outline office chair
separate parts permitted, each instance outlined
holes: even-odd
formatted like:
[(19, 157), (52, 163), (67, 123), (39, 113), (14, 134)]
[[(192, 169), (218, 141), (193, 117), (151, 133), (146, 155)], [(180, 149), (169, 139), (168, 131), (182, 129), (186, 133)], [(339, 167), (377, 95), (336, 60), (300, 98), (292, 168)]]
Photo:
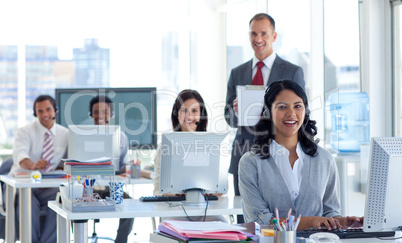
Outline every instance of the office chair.
[[(95, 243), (99, 242), (98, 241), (98, 239), (106, 240), (114, 242), (114, 239), (113, 239), (109, 237), (102, 237), (97, 235), (96, 230), (96, 223), (99, 223), (100, 221), (100, 219), (92, 219), (94, 220), (93, 227), (93, 232), (91, 237), (89, 237), (90, 242)], [(94, 190), (94, 192), (99, 193), (102, 198), (105, 198), (106, 195), (109, 196), (109, 194), (102, 190)]]
[(100, 222), (100, 220), (98, 219), (94, 219), (93, 229), (93, 233), (91, 237), (89, 237), (90, 241), (90, 242), (95, 243), (99, 242), (98, 241), (98, 239), (107, 240), (114, 242), (114, 239), (113, 239), (109, 237), (101, 237), (97, 235), (96, 231), (95, 227), (96, 228), (95, 224)]

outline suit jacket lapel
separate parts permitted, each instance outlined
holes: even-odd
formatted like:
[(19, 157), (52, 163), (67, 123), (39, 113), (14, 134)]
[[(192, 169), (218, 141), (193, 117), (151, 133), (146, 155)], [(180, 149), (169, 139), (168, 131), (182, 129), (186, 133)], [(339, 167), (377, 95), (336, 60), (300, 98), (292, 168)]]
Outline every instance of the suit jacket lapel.
[(245, 85), (251, 85), (252, 83), (252, 59), (246, 63), (243, 73), (243, 76), (241, 82)]
[(282, 76), (283, 70), (284, 72), (283, 63), (284, 63), (282, 59), (277, 55), (271, 69), (270, 75), (268, 79), (268, 83), (267, 86), (268, 86), (272, 83), (279, 80)]

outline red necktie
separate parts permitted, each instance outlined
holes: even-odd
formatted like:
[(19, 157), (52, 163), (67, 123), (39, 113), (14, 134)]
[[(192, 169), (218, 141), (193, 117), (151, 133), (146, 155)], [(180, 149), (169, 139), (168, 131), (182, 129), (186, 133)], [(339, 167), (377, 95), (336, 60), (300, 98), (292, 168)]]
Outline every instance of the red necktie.
[(256, 73), (252, 81), (252, 85), (263, 85), (264, 83), (261, 69), (264, 65), (265, 64), (261, 61), (260, 60), (257, 64), (257, 66), (258, 68)]

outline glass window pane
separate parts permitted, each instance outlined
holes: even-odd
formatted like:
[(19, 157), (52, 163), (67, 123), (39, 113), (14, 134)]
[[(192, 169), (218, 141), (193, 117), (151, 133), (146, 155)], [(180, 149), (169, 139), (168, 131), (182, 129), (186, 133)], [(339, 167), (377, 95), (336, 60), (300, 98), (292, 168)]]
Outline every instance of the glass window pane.
[[(324, 0), (324, 71), (325, 107), (329, 107), (329, 97), (332, 93), (337, 92), (345, 93), (350, 92), (360, 92), (360, 60), (359, 31), (359, 18), (358, 1), (338, 0)], [(327, 148), (342, 147), (342, 145), (329, 146), (332, 144), (338, 143), (341, 138), (338, 135), (342, 133), (339, 129), (343, 129), (349, 122), (353, 122), (352, 116), (341, 118), (337, 117), (340, 113), (333, 109), (333, 105), (331, 109), (326, 109), (325, 118), (325, 144)], [(349, 142), (357, 138), (349, 132), (348, 136)], [(340, 118), (344, 123), (343, 125), (336, 123)], [(334, 123), (339, 124), (338, 128)], [(342, 12), (342, 17), (338, 16)], [(332, 133), (334, 136), (330, 138)]]
[[(12, 143), (17, 127), (18, 117), (24, 117), (27, 122), (33, 121), (32, 102), (40, 93), (54, 95), (54, 88), (85, 87), (157, 87), (161, 93), (158, 97), (158, 130), (162, 131), (171, 130), (170, 114), (173, 101), (179, 91), (186, 88), (198, 89), (206, 102), (212, 105), (224, 100), (223, 65), (224, 46), (222, 33), (225, 29), (225, 12), (217, 9), (225, 4), (225, 0), (216, 1), (166, 0), (142, 1), (121, 0), (114, 2), (89, 0), (84, 2), (76, 0), (62, 3), (49, 0), (41, 0), (34, 2), (23, 0), (14, 2), (1, 2), (0, 8), (7, 11), (0, 15), (0, 23), (8, 23), (2, 25), (2, 37), (0, 41), (0, 85), (6, 89), (4, 96), (0, 97), (0, 103), (9, 105), (0, 107), (1, 117), (4, 125), (0, 125), (0, 143)], [(18, 111), (18, 47), (22, 47), (25, 53), (25, 87), (24, 102), (25, 110)], [(223, 114), (222, 106), (213, 109), (214, 117)], [(209, 89), (217, 83), (222, 83), (222, 88)]]
[(277, 39), (274, 43), (273, 49), (280, 57), (301, 67), (302, 67), (306, 84), (306, 89), (308, 95), (311, 85), (309, 81), (309, 71), (310, 59), (309, 55), (310, 51), (310, 0), (292, 0), (288, 1), (272, 0), (268, 2), (268, 12), (275, 20), (277, 36)]
[(394, 15), (394, 30), (393, 28), (394, 34), (394, 57), (395, 63), (394, 70), (395, 78), (394, 82), (395, 92), (395, 107), (396, 107), (395, 111), (396, 123), (395, 121), (396, 129), (395, 128), (396, 133), (395, 136), (402, 136), (402, 77), (402, 46), (401, 42), (402, 38), (402, 30), (401, 32), (402, 24), (402, 3), (394, 2), (394, 7), (393, 11)]

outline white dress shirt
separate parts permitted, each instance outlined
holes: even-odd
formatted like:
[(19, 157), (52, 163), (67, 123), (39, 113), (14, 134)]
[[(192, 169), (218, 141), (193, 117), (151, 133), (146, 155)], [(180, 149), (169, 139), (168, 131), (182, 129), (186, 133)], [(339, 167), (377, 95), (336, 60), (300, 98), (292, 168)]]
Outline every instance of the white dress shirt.
[[(28, 158), (34, 162), (36, 162), (40, 160), (42, 156), (43, 144), (44, 144), (45, 134), (48, 129), (45, 127), (37, 119), (29, 124), (23, 127), (18, 130), (16, 135), (13, 147), (13, 157), (14, 163), (11, 169), (10, 173), (17, 172), (25, 172), (29, 173), (31, 171), (20, 167), (20, 163), (23, 159)], [(51, 170), (55, 170), (60, 163), (61, 163), (61, 159), (66, 157), (67, 148), (68, 142), (68, 129), (60, 125), (55, 123), (50, 130), (51, 131), (54, 145), (54, 162)]]
[[(264, 65), (261, 69), (264, 82), (264, 86), (267, 86), (268, 79), (270, 75), (271, 70), (276, 57), (277, 56), (275, 52), (272, 53), (272, 54), (265, 59), (263, 60), (264, 64)], [(253, 79), (258, 69), (257, 64), (260, 60), (258, 59), (254, 56), (253, 58), (252, 65), (252, 79)]]
[(286, 148), (279, 144), (275, 141), (274, 139), (270, 145), (270, 153), (278, 168), (278, 169), (286, 184), (290, 194), (290, 196), (294, 204), (296, 199), (299, 194), (301, 181), (302, 179), (302, 175), (303, 161), (304, 153), (299, 142), (296, 148), (296, 152), (299, 158), (295, 162), (293, 168), (290, 166), (289, 157), (289, 152)]

